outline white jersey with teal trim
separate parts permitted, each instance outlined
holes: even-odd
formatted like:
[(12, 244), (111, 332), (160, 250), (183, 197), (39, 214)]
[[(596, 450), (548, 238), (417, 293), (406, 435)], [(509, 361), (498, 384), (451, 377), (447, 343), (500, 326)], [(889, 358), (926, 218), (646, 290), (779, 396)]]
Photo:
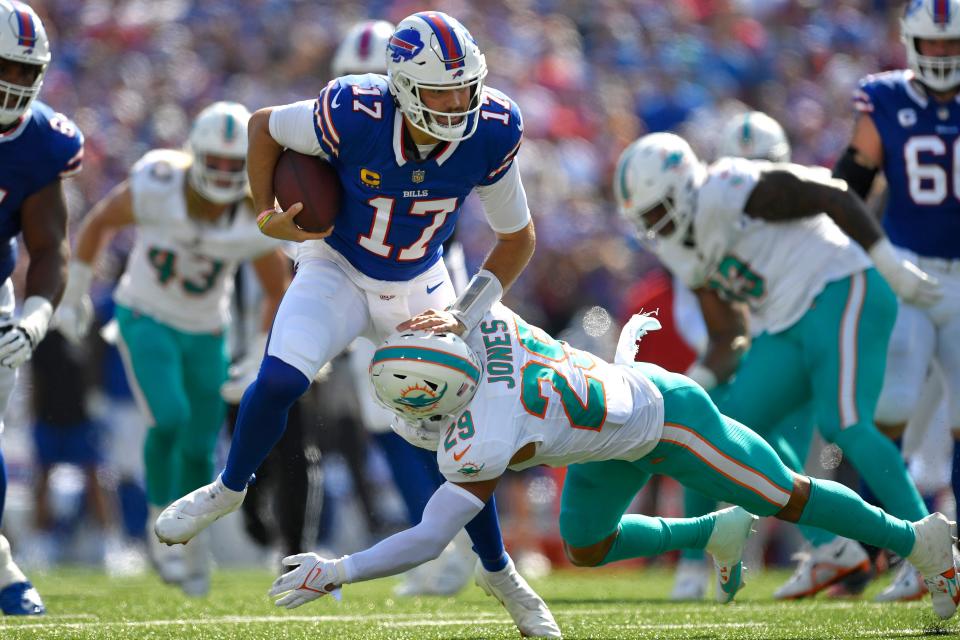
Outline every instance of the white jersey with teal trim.
[[(845, 234), (829, 216), (821, 214), (797, 220), (771, 222), (751, 217), (743, 211), (763, 168), (769, 166), (768, 162), (736, 158), (724, 158), (709, 166), (707, 180), (700, 189), (693, 225), (698, 265), (694, 268), (687, 268), (677, 273), (691, 289), (706, 285), (720, 290), (727, 298), (746, 302), (751, 308), (754, 333), (783, 331), (798, 321), (827, 284), (870, 267), (871, 263), (865, 251)], [(830, 174), (825, 169), (795, 166), (795, 170), (828, 179)]]
[(212, 223), (199, 222), (188, 217), (184, 188), (191, 157), (188, 153), (172, 150), (152, 150), (132, 167), (129, 183), (137, 232), (136, 241), (114, 296), (117, 303), (185, 332), (210, 333), (223, 330), (229, 320), (229, 302), (233, 287), (233, 276), (240, 261), (258, 257), (278, 247), (281, 243), (260, 233), (251, 205), (245, 200)]
[[(632, 367), (610, 364), (595, 356), (556, 340), (499, 304), (489, 312), (467, 341), (484, 363), (483, 381), (467, 411), (443, 434), (438, 451), (439, 470), (452, 482), (487, 480), (501, 476), (509, 465), (514, 471), (539, 465), (561, 467), (576, 463), (611, 459), (638, 460), (655, 447), (663, 429), (663, 398), (656, 386)], [(509, 461), (518, 450), (529, 443), (536, 443), (536, 453), (529, 460), (510, 466)]]

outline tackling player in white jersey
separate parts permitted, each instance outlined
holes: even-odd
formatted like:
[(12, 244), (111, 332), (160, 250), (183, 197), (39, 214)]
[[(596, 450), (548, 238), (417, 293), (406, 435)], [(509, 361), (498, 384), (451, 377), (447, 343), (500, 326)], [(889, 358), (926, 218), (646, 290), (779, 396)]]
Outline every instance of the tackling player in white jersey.
[[(135, 224), (137, 231), (136, 241), (115, 294), (120, 343), (129, 381), (150, 424), (144, 448), (147, 499), (154, 518), (171, 500), (212, 480), (214, 447), (226, 413), (219, 389), (226, 378), (227, 360), (225, 337), (235, 272), (241, 261), (251, 260), (265, 293), (262, 330), (267, 331), (289, 279), (288, 266), (277, 241), (260, 234), (249, 197), (245, 169), (248, 111), (239, 103), (217, 102), (204, 109), (192, 124), (187, 151), (161, 149), (150, 151), (132, 167), (129, 177), (96, 205), (80, 226), (65, 299), (57, 313), (58, 327), (69, 337), (80, 339), (89, 328), (91, 304), (87, 295), (100, 249), (117, 229)], [(179, 584), (188, 595), (201, 595), (209, 591), (209, 553), (204, 542), (185, 548), (160, 547), (152, 535), (151, 555), (164, 580)]]
[[(951, 594), (957, 592), (950, 523), (940, 513), (910, 524), (865, 503), (853, 492), (839, 484), (790, 472), (764, 440), (739, 423), (722, 415), (701, 387), (690, 379), (649, 364), (631, 362), (637, 341), (657, 320), (638, 315), (623, 329), (615, 365), (556, 340), (501, 305), (494, 306), (466, 342), (453, 333), (403, 332), (390, 337), (375, 353), (369, 374), (379, 400), (404, 420), (411, 441), (436, 448), (440, 468), (447, 480), (430, 499), (419, 524), (364, 551), (333, 560), (307, 553), (285, 558), (284, 563), (300, 566), (276, 580), (270, 593), (281, 607), (294, 608), (348, 584), (398, 573), (438, 555), (458, 530), (481, 510), (507, 469), (520, 470), (537, 465), (568, 466), (559, 518), (566, 555), (577, 565), (592, 566), (689, 547), (705, 549), (713, 555), (717, 571), (719, 602), (730, 602), (742, 585), (741, 555), (756, 514), (827, 528), (839, 534), (897, 548), (925, 570), (939, 617), (951, 617), (958, 606)], [(652, 473), (664, 474), (717, 499), (743, 505), (691, 519), (670, 519), (624, 513)]]

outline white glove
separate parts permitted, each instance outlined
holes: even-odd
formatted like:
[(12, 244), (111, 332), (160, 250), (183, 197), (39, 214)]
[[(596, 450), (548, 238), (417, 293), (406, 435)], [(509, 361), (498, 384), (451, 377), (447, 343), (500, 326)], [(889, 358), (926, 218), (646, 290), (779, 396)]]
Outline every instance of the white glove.
[(17, 368), (31, 358), (32, 352), (44, 337), (47, 331), (53, 311), (51, 303), (45, 298), (38, 296), (31, 296), (24, 301), (21, 317), (16, 324), (4, 328), (0, 340), (0, 365), (13, 369)]
[(313, 553), (303, 553), (283, 558), (283, 566), (299, 565), (297, 568), (283, 574), (275, 580), (268, 594), (271, 597), (282, 596), (276, 600), (275, 605), (292, 609), (330, 593), (339, 601), (341, 597), (340, 587), (346, 580), (342, 559), (330, 560)]
[(70, 263), (66, 288), (61, 302), (56, 311), (52, 324), (53, 328), (59, 331), (69, 340), (75, 343), (80, 343), (86, 336), (93, 321), (93, 306), (88, 293), (93, 276), (93, 268), (88, 264), (75, 260)]
[(661, 329), (661, 323), (655, 318), (651, 316), (656, 311), (633, 315), (623, 328), (621, 332), (616, 351), (614, 364), (627, 364), (635, 362), (639, 341), (649, 332)]
[(930, 307), (934, 305), (942, 298), (943, 292), (938, 280), (923, 271), (913, 263), (899, 256), (889, 240), (885, 238), (876, 243), (869, 251), (870, 256), (878, 270), (894, 291), (904, 302), (920, 307)]
[(239, 361), (228, 369), (228, 380), (221, 385), (220, 392), (222, 399), (230, 404), (239, 404), (247, 387), (255, 381), (264, 355), (267, 342), (267, 334), (259, 334), (248, 349), (246, 355)]
[(390, 425), (392, 430), (412, 445), (434, 452), (438, 451), (443, 427), (449, 426), (449, 420), (433, 422), (418, 421), (414, 422), (395, 415)]

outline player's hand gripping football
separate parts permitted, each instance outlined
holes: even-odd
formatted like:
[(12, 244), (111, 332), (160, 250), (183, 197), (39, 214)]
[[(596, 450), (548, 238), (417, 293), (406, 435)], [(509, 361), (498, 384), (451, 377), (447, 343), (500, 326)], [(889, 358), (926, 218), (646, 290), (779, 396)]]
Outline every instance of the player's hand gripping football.
[(449, 332), (457, 335), (461, 337), (467, 328), (463, 324), (452, 312), (434, 309), (429, 309), (396, 326), (398, 331), (416, 330), (429, 331), (435, 333), (444, 333)]
[(299, 202), (293, 204), (285, 211), (279, 210), (279, 206), (276, 210), (267, 209), (258, 216), (257, 223), (262, 233), (268, 236), (285, 241), (302, 242), (308, 240), (316, 240), (325, 238), (333, 232), (333, 226), (322, 232), (308, 232), (297, 225), (294, 219), (303, 209), (303, 204)]
[(333, 560), (325, 559), (314, 553), (303, 553), (283, 558), (282, 564), (286, 566), (300, 566), (276, 578), (268, 595), (272, 597), (281, 596), (276, 600), (275, 605), (293, 609), (330, 593), (339, 601), (341, 596), (340, 587), (346, 578), (344, 571), (342, 559)]

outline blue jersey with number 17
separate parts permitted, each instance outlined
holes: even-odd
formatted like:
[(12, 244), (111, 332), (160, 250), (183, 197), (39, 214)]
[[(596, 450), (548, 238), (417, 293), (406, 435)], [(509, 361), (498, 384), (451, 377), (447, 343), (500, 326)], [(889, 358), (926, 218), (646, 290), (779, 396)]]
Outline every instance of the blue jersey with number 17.
[(460, 142), (440, 142), (425, 159), (420, 159), (404, 127), (402, 114), (396, 107), (384, 76), (368, 74), (335, 78), (321, 92), (315, 104), (314, 128), (318, 141), (338, 173), (345, 192), (333, 233), (325, 240), (363, 274), (379, 280), (406, 281), (424, 272), (442, 257), (442, 244), (452, 233), (463, 201), (476, 186), (493, 185), (507, 173), (521, 144), (522, 120), (518, 106), (500, 91), (484, 88), (479, 118), (474, 135)]
[(899, 70), (869, 76), (862, 80), (854, 98), (854, 105), (857, 110), (871, 117), (881, 138), (883, 149), (883, 169), (890, 190), (883, 221), (884, 228), (893, 243), (923, 256), (953, 259), (960, 258), (960, 104), (957, 100), (941, 103), (927, 95), (913, 81), (913, 71)]

